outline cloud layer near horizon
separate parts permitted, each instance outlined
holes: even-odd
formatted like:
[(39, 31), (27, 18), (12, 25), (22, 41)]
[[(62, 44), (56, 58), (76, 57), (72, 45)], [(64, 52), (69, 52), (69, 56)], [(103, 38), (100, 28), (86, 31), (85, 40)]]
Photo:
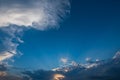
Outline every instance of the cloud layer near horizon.
[[(120, 52), (117, 52), (113, 58), (106, 60), (95, 61), (92, 63), (88, 63), (90, 64), (86, 66), (88, 66), (93, 64), (97, 64), (97, 66), (95, 66), (88, 68), (81, 65), (80, 64), (76, 66), (73, 65), (69, 66), (63, 67), (59, 70), (54, 71), (50, 70), (49, 71), (43, 70), (29, 71), (27, 70), (23, 71), (19, 69), (21, 71), (18, 73), (24, 74), (20, 76), (21, 75), (16, 75), (17, 73), (12, 75), (7, 72), (8, 71), (6, 67), (2, 65), (0, 65), (0, 71), (2, 75), (1, 74), (0, 79), (3, 78), (5, 80), (9, 80), (7, 79), (14, 80), (119, 80), (120, 78)], [(68, 69), (68, 71), (65, 71), (65, 69)]]

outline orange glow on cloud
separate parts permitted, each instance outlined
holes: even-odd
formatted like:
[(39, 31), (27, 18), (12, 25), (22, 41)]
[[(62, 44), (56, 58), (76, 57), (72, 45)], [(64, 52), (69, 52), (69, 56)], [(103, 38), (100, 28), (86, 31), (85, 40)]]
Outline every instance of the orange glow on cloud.
[(65, 78), (65, 76), (61, 74), (54, 74), (54, 76), (53, 80), (63, 80), (61, 79)]

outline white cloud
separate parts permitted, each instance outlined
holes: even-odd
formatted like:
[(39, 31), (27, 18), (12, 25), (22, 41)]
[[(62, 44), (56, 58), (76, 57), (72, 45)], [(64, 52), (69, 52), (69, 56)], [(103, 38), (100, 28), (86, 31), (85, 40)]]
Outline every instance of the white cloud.
[[(2, 52), (4, 53), (0, 54), (0, 61), (3, 61), (10, 58), (14, 56), (16, 52), (15, 53), (9, 52)], [(14, 51), (13, 50), (13, 52), (14, 52)]]
[[(69, 8), (68, 10), (69, 5), (69, 1), (67, 0), (50, 0), (52, 1), (46, 0), (24, 0), (28, 2), (24, 3), (23, 4), (21, 0), (21, 3), (20, 0), (11, 0), (11, 3), (10, 1), (6, 0), (0, 0), (1, 1), (0, 12), (0, 27), (4, 27), (8, 26), (12, 24), (14, 25), (27, 27), (31, 27), (42, 30), (46, 29), (49, 25), (49, 27), (53, 27), (57, 25), (58, 25), (59, 21), (60, 21), (60, 17), (63, 17), (67, 11), (68, 12), (69, 12)], [(8, 1), (8, 3), (6, 2)], [(8, 5), (10, 6), (7, 6)]]
[[(2, 34), (4, 34), (4, 36), (0, 36), (0, 61), (2, 61), (9, 58), (13, 57), (17, 52), (18, 51), (17, 48), (19, 45), (19, 43), (23, 43), (24, 41), (21, 40), (19, 34), (20, 36), (22, 31), (23, 32), (24, 27), (28, 28), (32, 28), (40, 30), (44, 30), (48, 28), (54, 28), (54, 27), (59, 25), (59, 23), (66, 14), (67, 13), (69, 13), (70, 5), (69, 0), (0, 0), (0, 32), (2, 29)], [(16, 53), (12, 54), (8, 52), (12, 52), (13, 51)], [(14, 25), (16, 26), (13, 26)]]
[(68, 61), (68, 59), (66, 58), (61, 58), (60, 61), (64, 64), (66, 64)]
[(84, 67), (87, 69), (94, 67), (97, 67), (99, 65), (96, 63), (93, 63), (89, 64), (84, 64)]
[(119, 58), (120, 56), (120, 51), (118, 51), (113, 57), (113, 59)]
[(87, 57), (85, 60), (88, 62), (91, 61), (91, 58)]
[(73, 66), (77, 66), (78, 64), (74, 61), (72, 61), (71, 64)]
[(97, 62), (101, 60), (97, 59), (95, 61)]

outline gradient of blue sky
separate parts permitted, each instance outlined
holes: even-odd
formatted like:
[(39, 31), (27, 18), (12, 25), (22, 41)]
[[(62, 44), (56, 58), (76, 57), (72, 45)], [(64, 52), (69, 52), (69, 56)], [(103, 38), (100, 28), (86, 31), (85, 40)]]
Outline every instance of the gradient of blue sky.
[(71, 14), (69, 18), (64, 21), (61, 25), (59, 29), (52, 29), (44, 31), (30, 30), (26, 32), (25, 32), (23, 37), (24, 43), (19, 46), (20, 51), (24, 54), (19, 58), (16, 58), (16, 60), (14, 64), (16, 66), (33, 68), (37, 68), (50, 69), (55, 67), (59, 65), (59, 59), (63, 57), (71, 59), (69, 60), (74, 60), (78, 62), (84, 62), (86, 57), (90, 57), (94, 59), (98, 58), (101, 59), (107, 59), (113, 56), (116, 51), (119, 50), (120, 46), (120, 9), (120, 1), (116, 0), (73, 0), (71, 4), (72, 8), (71, 9)]

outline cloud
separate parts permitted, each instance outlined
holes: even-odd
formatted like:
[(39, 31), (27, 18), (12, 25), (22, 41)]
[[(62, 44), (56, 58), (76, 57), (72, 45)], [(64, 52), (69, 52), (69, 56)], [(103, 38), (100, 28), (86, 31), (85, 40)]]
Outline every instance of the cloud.
[(68, 0), (26, 0), (22, 1), (18, 0), (10, 0), (12, 1), (6, 0), (0, 0), (0, 27), (6, 27), (12, 25), (10, 24), (14, 25), (27, 27), (31, 27), (37, 29), (43, 30), (49, 27), (53, 27), (57, 26), (60, 20), (64, 17), (66, 13), (69, 13), (70, 4)]
[(50, 28), (56, 28), (54, 27), (59, 26), (59, 24), (63, 19), (70, 11), (70, 4), (69, 0), (0, 0), (0, 62), (5, 60), (8, 59), (12, 58), (14, 56), (18, 53), (19, 53), (19, 50), (17, 49), (20, 43), (21, 43), (25, 42), (21, 40), (21, 37), (24, 32), (25, 29), (33, 28), (39, 30), (44, 30)]
[[(34, 76), (34, 77), (30, 77), (34, 80), (38, 79), (43, 80), (50, 80), (54, 78), (54, 75), (53, 78), (50, 77), (51, 75), (58, 74), (62, 75), (64, 78), (60, 80), (119, 80), (120, 78), (120, 53), (118, 56), (118, 53), (116, 53), (117, 57), (113, 59), (113, 58), (107, 60), (103, 60), (95, 61), (94, 62), (89, 64), (89, 65), (96, 64), (97, 64), (97, 66), (93, 66), (88, 68), (80, 65), (80, 64), (77, 66), (67, 66), (66, 69), (70, 69), (70, 70), (66, 72), (65, 73), (64, 68), (59, 69), (61, 70), (52, 71), (54, 72), (49, 72), (49, 75), (47, 75), (48, 79), (42, 78), (37, 76), (41, 76), (39, 75), (43, 74), (43, 72), (38, 70), (38, 73), (37, 71), (30, 75)], [(46, 77), (46, 74), (48, 74), (48, 71), (44, 71), (44, 75), (41, 77)], [(35, 75), (37, 75), (36, 78), (35, 77)], [(31, 74), (26, 73), (29, 75)]]
[[(80, 64), (76, 66), (72, 65), (68, 66), (65, 66), (67, 67), (65, 68), (70, 70), (66, 72), (65, 73), (64, 68), (61, 68), (61, 70), (51, 71), (53, 70), (46, 71), (48, 70), (43, 70), (27, 71), (28, 70), (22, 71), (21, 69), (21, 72), (22, 76), (14, 75), (16, 74), (12, 75), (4, 73), (7, 75), (0, 77), (0, 79), (4, 78), (4, 80), (9, 80), (7, 79), (12, 80), (120, 80), (120, 54), (118, 53), (116, 53), (117, 57), (113, 59), (113, 58), (106, 60), (100, 60), (96, 62), (96, 61), (90, 64), (99, 64), (99, 65), (88, 68), (85, 67)], [(5, 70), (7, 69), (3, 70), (3, 71), (7, 71)]]
[(85, 59), (87, 62), (91, 61), (91, 58), (87, 58)]
[(0, 61), (2, 61), (6, 59), (8, 59), (14, 56), (15, 55), (9, 52), (3, 52), (3, 54), (0, 54)]
[(19, 46), (19, 43), (22, 43), (22, 40), (19, 39), (20, 34), (19, 36), (20, 33), (21, 35), (21, 29), (14, 27), (8, 27), (10, 28), (4, 27), (6, 28), (0, 28), (0, 62), (5, 60), (11, 58), (18, 53), (17, 47)]
[(0, 63), (0, 71), (4, 71), (3, 72), (7, 71), (7, 65), (5, 64)]
[(65, 76), (61, 74), (54, 74), (53, 80), (60, 80), (65, 78)]
[(64, 64), (66, 64), (68, 61), (68, 59), (66, 58), (61, 58), (60, 61)]
[(113, 59), (120, 58), (120, 51), (118, 51), (113, 57)]

